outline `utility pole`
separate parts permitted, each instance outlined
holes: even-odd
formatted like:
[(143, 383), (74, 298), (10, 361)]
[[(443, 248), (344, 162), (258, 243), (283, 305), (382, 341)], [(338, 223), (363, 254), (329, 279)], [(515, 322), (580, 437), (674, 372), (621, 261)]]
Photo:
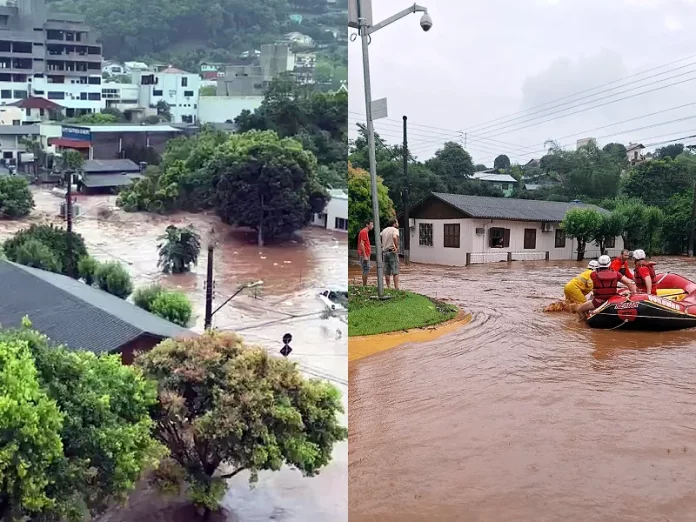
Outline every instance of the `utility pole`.
[(690, 221), (688, 252), (689, 257), (694, 257), (695, 235), (694, 230), (696, 227), (696, 179), (693, 186), (693, 192), (692, 207)]
[(404, 182), (402, 193), (402, 201), (404, 209), (404, 235), (403, 239), (404, 251), (404, 256), (406, 265), (410, 265), (410, 234), (409, 211), (409, 201), (410, 183), (408, 175), (408, 158), (409, 154), (407, 136), (407, 116), (403, 115), (403, 160)]
[(214, 251), (214, 242), (210, 239), (208, 247), (207, 272), (205, 290), (205, 317), (204, 328), (206, 331), (210, 329), (212, 324), (212, 318), (213, 312), (212, 312), (214, 289), (213, 271)]
[(65, 173), (67, 183), (66, 196), (66, 203), (65, 210), (67, 225), (67, 242), (66, 246), (67, 252), (67, 260), (68, 264), (67, 269), (68, 274), (72, 277), (76, 276), (74, 263), (73, 246), (73, 219), (72, 196), (72, 172), (69, 168)]
[(468, 133), (464, 133), (464, 149), (468, 148), (467, 147), (467, 143)]

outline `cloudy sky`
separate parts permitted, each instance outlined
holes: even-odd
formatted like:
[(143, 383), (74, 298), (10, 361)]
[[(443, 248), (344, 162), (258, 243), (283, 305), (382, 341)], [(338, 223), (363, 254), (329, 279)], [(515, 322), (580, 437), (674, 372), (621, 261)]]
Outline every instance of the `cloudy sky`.
[[(696, 25), (696, 0), (421, 0), (433, 18), (433, 28), (425, 34), (419, 27), (420, 14), (411, 15), (371, 36), (370, 55), (373, 99), (388, 98), (388, 117), (375, 123), (376, 129), (387, 142), (400, 142), (402, 115), (409, 117), (409, 146), (421, 160), (431, 156), (443, 141), (465, 142), (475, 161), (491, 166), (495, 156), (503, 152), (521, 163), (543, 154), (545, 140), (553, 139), (573, 149), (578, 138), (595, 137), (600, 145), (611, 142), (655, 144), (684, 136), (696, 135), (696, 46), (693, 36)], [(349, 44), (349, 126), (354, 139), (357, 122), (364, 121), (365, 108), (360, 38)], [(412, 0), (373, 0), (374, 23), (407, 7)]]

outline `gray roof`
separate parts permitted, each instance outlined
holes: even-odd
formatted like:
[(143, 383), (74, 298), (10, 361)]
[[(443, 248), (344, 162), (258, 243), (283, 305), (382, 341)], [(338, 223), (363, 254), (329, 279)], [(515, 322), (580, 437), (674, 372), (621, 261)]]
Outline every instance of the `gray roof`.
[(109, 160), (85, 160), (81, 169), (83, 172), (90, 173), (125, 172), (139, 172), (141, 167), (130, 159), (111, 159)]
[(449, 194), (442, 193), (432, 193), (433, 196), (447, 203), (473, 218), (525, 221), (556, 222), (561, 222), (568, 210), (576, 208), (593, 208), (601, 212), (608, 212), (596, 206), (579, 203), (568, 203), (506, 198), (489, 197)]
[(113, 174), (106, 174), (96, 175), (90, 174), (81, 178), (80, 181), (86, 188), (99, 188), (118, 187), (130, 185), (134, 180), (142, 176), (135, 175)]
[(115, 124), (82, 125), (66, 124), (63, 126), (89, 129), (90, 133), (116, 133), (139, 132), (170, 132), (168, 133), (180, 132), (180, 130), (170, 125), (164, 124), (147, 125), (143, 124), (138, 124), (119, 123)]
[(189, 337), (196, 335), (191, 331), (176, 325), (137, 307), (126, 301), (68, 277), (24, 266), (0, 259), (0, 324), (5, 327), (19, 327), (22, 317), (28, 316), (35, 328), (57, 343), (64, 344), (70, 348), (90, 350), (99, 353), (115, 352), (128, 343), (144, 335), (160, 338)]
[(517, 180), (509, 174), (501, 174), (496, 172), (482, 171), (480, 172), (476, 172), (472, 175), (472, 179), (475, 179), (481, 181), (493, 182), (504, 183), (517, 183)]

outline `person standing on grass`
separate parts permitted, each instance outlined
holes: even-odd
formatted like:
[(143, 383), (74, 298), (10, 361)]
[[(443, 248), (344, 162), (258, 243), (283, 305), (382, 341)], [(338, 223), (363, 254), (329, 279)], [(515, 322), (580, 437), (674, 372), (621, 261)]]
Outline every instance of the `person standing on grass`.
[(399, 236), (398, 221), (395, 219), (391, 219), (387, 228), (382, 231), (380, 235), (382, 250), (384, 254), (385, 274), (385, 280), (387, 288), (391, 288), (390, 283), (390, 277), (393, 276), (395, 289), (399, 291), (399, 260), (398, 256), (399, 244)]
[(367, 286), (367, 282), (370, 269), (371, 252), (371, 248), (369, 236), (369, 232), (374, 228), (373, 220), (366, 221), (366, 223), (364, 228), (358, 233), (358, 255), (361, 261), (363, 286)]

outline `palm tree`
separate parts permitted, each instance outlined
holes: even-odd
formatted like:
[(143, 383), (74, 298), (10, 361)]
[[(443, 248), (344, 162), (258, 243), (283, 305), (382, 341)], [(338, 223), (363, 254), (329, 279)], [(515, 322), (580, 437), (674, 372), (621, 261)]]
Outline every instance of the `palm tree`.
[(187, 227), (179, 228), (170, 224), (167, 228), (165, 233), (157, 238), (161, 242), (157, 245), (159, 250), (159, 258), (158, 265), (161, 269), (163, 273), (184, 273), (191, 271), (191, 265), (196, 265), (201, 246), (200, 243), (200, 236), (191, 224)]

